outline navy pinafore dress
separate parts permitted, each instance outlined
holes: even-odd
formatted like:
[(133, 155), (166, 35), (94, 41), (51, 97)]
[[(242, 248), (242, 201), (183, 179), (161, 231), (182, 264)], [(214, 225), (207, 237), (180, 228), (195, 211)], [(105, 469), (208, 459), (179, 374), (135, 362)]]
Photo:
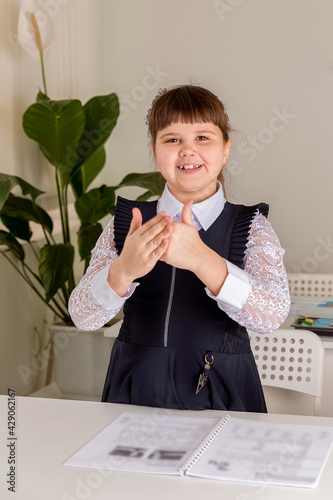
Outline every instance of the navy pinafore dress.
[[(124, 306), (124, 321), (113, 347), (101, 401), (169, 408), (202, 410), (209, 409), (255, 412), (267, 412), (265, 400), (246, 329), (233, 320), (217, 306), (216, 302), (207, 296), (202, 282), (190, 271), (175, 268), (163, 262), (158, 262), (150, 273), (137, 280), (140, 284)], [(263, 203), (249, 207), (226, 202), (223, 211), (207, 231), (203, 230), (198, 231), (203, 241), (221, 256), (238, 266), (242, 265), (251, 222), (258, 211), (267, 217), (269, 207)], [(118, 197), (114, 223), (116, 249), (121, 252), (132, 218), (132, 207), (138, 207), (141, 211), (144, 223), (156, 215), (156, 202), (137, 202)], [(196, 395), (197, 382), (204, 366), (204, 357), (209, 352), (215, 357), (209, 373), (209, 380)]]

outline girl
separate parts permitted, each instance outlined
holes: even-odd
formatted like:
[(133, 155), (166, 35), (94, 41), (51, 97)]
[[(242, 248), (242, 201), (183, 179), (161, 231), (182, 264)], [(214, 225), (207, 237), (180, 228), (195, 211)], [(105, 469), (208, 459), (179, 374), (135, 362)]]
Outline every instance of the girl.
[(184, 409), (213, 409), (256, 412), (266, 412), (266, 406), (246, 328), (263, 333), (268, 333), (278, 328), (287, 316), (290, 302), (287, 278), (282, 258), (284, 252), (267, 218), (268, 206), (263, 203), (253, 206), (234, 205), (225, 200), (219, 174), (227, 162), (230, 149), (230, 128), (228, 116), (220, 100), (208, 90), (195, 86), (180, 86), (160, 93), (154, 101), (147, 117), (150, 140), (158, 168), (167, 183), (159, 201), (135, 202), (118, 197), (116, 212), (96, 244), (89, 268), (70, 298), (70, 310), (73, 321), (81, 329), (92, 330), (103, 326), (124, 306), (124, 320), (112, 351), (102, 401)]

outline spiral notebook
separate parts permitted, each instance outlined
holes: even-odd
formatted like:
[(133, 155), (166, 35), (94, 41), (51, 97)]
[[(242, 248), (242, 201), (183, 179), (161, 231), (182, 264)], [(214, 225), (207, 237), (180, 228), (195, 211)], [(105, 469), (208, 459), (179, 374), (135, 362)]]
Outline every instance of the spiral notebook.
[(142, 413), (123, 413), (86, 444), (63, 464), (67, 466), (83, 467), (140, 473), (191, 476), (220, 480), (250, 482), (313, 488), (316, 484), (328, 458), (333, 440), (333, 427), (276, 423), (232, 417), (227, 415), (219, 419), (210, 418), (173, 416), (156, 411), (150, 414)]

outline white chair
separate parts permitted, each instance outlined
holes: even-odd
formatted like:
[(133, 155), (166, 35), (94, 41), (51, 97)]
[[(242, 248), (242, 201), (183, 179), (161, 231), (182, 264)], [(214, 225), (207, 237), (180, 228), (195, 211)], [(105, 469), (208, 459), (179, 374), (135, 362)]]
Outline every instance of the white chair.
[(333, 297), (333, 274), (298, 274), (288, 273), (288, 280), (290, 293), (291, 297)]
[(323, 388), (324, 348), (321, 338), (311, 331), (287, 329), (279, 329), (274, 332), (266, 335), (250, 332), (249, 333), (252, 349), (258, 369), (264, 391), (267, 386), (301, 392), (310, 395), (314, 397), (314, 414), (320, 417)]

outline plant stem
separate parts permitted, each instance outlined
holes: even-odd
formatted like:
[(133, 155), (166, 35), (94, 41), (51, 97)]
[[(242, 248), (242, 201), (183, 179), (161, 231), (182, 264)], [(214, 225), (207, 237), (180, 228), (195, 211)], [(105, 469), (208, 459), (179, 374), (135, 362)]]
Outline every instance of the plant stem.
[[(64, 219), (64, 223), (66, 238), (66, 242), (70, 243), (71, 241), (70, 229), (68, 209), (68, 186), (66, 186), (63, 190), (63, 205)], [(69, 274), (68, 279), (68, 290), (65, 291), (68, 295), (67, 297), (63, 289), (63, 291), (66, 302), (68, 302), (70, 294), (75, 287), (75, 282), (74, 277), (73, 268), (72, 268)]]
[(27, 271), (31, 274), (40, 286), (44, 286), (43, 285), (38, 275), (33, 272), (28, 265), (22, 262), (23, 270), (21, 275), (27, 283), (37, 294), (43, 301), (54, 313), (58, 317), (65, 322), (70, 322), (70, 318), (67, 310), (62, 307), (54, 297), (51, 300), (54, 304), (57, 307), (55, 308), (47, 301), (33, 284), (28, 275)]
[(60, 312), (61, 314), (58, 313), (57, 315), (61, 320), (67, 324), (72, 324), (71, 318), (70, 317), (66, 309), (63, 308), (61, 304), (60, 305), (54, 296), (51, 300), (53, 300), (52, 301)]
[(44, 94), (47, 96), (48, 95), (47, 92), (46, 82), (45, 73), (44, 63), (43, 50), (40, 50), (40, 57), (41, 65), (42, 77), (44, 90)]
[(59, 206), (61, 220), (62, 234), (63, 238), (63, 242), (65, 243), (67, 242), (66, 237), (65, 230), (65, 226), (63, 208), (63, 203), (61, 193), (61, 189), (59, 180), (57, 166), (55, 170), (56, 171), (55, 176), (57, 189), (57, 193)]
[(51, 299), (56, 308), (53, 307), (39, 292), (33, 284), (29, 277), (27, 276), (27, 270), (42, 287), (43, 285), (38, 275), (33, 272), (28, 265), (22, 262), (23, 270), (23, 275), (21, 275), (29, 285), (39, 296), (43, 301), (60, 319), (66, 323), (71, 323), (71, 319), (67, 311), (66, 304), (69, 302), (64, 303), (65, 308), (63, 308), (61, 304), (59, 304), (55, 296)]
[(28, 270), (36, 280), (40, 283), (40, 281), (38, 277), (26, 264), (22, 262), (23, 269), (21, 270), (15, 264), (6, 254), (5, 252), (1, 251), (0, 252), (6, 259), (14, 268), (27, 284), (37, 295), (44, 303), (56, 316), (67, 324), (72, 324), (70, 317), (66, 310), (61, 307), (54, 298), (52, 300), (56, 307), (54, 307), (48, 302), (46, 300), (29, 278), (27, 274)]
[(33, 254), (37, 261), (38, 263), (39, 261), (39, 257), (35, 249), (33, 244), (32, 244), (30, 240), (28, 242), (29, 247), (30, 247)]
[(66, 237), (66, 242), (70, 242), (69, 220), (68, 213), (68, 187), (66, 186), (62, 192), (63, 198), (62, 197), (63, 202), (64, 222), (65, 231)]
[(23, 279), (28, 285), (38, 296), (56, 315), (62, 319), (62, 318), (58, 311), (54, 309), (52, 305), (48, 303), (38, 290), (33, 284), (26, 274), (26, 269), (23, 268), (27, 268), (35, 277), (35, 274), (31, 271), (27, 265), (22, 262), (23, 270), (23, 271), (20, 270), (11, 259), (7, 256), (5, 252), (1, 251), (2, 254), (6, 259), (14, 268)]

